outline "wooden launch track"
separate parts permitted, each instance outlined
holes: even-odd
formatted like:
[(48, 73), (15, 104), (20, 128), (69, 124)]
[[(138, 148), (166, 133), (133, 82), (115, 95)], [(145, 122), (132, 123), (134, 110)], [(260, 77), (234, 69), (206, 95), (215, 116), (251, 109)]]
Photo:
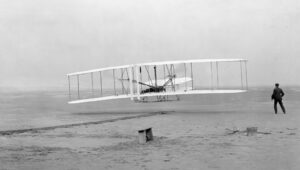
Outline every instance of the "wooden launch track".
[(96, 121), (90, 122), (78, 123), (62, 125), (53, 126), (36, 128), (21, 129), (13, 130), (0, 131), (0, 136), (8, 135), (19, 134), (29, 132), (36, 133), (40, 131), (52, 130), (60, 128), (69, 128), (78, 126), (91, 125), (101, 124), (106, 123), (119, 121), (124, 120), (140, 118), (153, 116), (157, 115), (166, 114), (171, 112), (173, 111), (163, 111), (159, 112), (152, 112), (144, 114), (132, 116), (123, 117), (106, 120)]

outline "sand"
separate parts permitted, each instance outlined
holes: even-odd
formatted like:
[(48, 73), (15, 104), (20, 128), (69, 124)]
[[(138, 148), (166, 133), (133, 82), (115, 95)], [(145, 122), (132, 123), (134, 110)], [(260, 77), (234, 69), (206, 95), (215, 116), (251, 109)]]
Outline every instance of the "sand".
[[(191, 98), (183, 98), (178, 102), (142, 104), (133, 104), (122, 110), (114, 108), (110, 117), (104, 116), (103, 120), (106, 119), (121, 118), (112, 122), (106, 121), (95, 124), (88, 124), (63, 128), (56, 128), (45, 130), (39, 130), (0, 136), (0, 169), (91, 169), (205, 169), (237, 169), (241, 170), (266, 169), (278, 170), (289, 169), (296, 170), (300, 169), (300, 108), (297, 96), (292, 97), (292, 92), (285, 102), (288, 113), (285, 115), (280, 112), (275, 116), (269, 96), (263, 95), (268, 93), (257, 90), (251, 93), (238, 96), (216, 96), (211, 98), (207, 96), (195, 96)], [(138, 144), (138, 130), (152, 126), (154, 140), (145, 144)], [(248, 127), (257, 127), (260, 133), (253, 136), (248, 136), (243, 132)], [(94, 112), (88, 116), (96, 115), (98, 121), (102, 115), (107, 115), (103, 112)], [(145, 117), (121, 119), (135, 115), (146, 115), (151, 114)], [(161, 110), (163, 114), (153, 114), (154, 110)], [(250, 100), (240, 100), (246, 96), (251, 96)], [(215, 102), (216, 100), (222, 101), (227, 98), (227, 102)], [(132, 115), (129, 110), (134, 110)], [(154, 107), (160, 109), (152, 109)]]

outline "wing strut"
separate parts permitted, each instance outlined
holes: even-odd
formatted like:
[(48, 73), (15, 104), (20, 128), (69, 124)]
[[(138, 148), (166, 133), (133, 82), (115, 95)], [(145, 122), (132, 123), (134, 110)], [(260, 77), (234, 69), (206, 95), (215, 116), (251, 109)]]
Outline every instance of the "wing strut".
[(132, 69), (134, 68), (129, 68), (129, 78), (130, 92), (130, 96), (131, 100), (135, 99), (133, 97), (133, 70)]
[(100, 88), (101, 96), (103, 96), (103, 92), (102, 83), (102, 73), (103, 72), (99, 71), (100, 79)]
[[(172, 63), (171, 68), (172, 75), (175, 75), (175, 71), (174, 64), (173, 65)], [(175, 77), (174, 79), (173, 88), (175, 92), (176, 90), (175, 84), (176, 86)]]
[(79, 84), (79, 75), (77, 75), (77, 80), (78, 92), (78, 99), (80, 99)]
[(192, 91), (194, 89), (194, 85), (193, 72), (193, 66), (191, 62), (190, 64), (191, 69), (191, 73), (192, 85)]
[(157, 89), (157, 77), (156, 66), (154, 66), (154, 70), (155, 82), (155, 86)]
[(166, 78), (165, 71), (165, 65), (163, 65), (163, 78), (165, 79)]
[(211, 90), (215, 89), (214, 88), (213, 77), (213, 64), (214, 63), (210, 62), (211, 74)]
[(94, 96), (94, 86), (93, 83), (94, 85), (93, 80), (93, 72), (91, 72), (91, 80), (92, 92), (92, 96)]
[[(138, 71), (141, 71), (141, 67), (136, 66), (135, 69), (136, 67), (136, 80), (138, 81), (140, 76), (140, 72)], [(140, 100), (140, 83), (136, 83), (137, 85), (137, 99)]]
[[(122, 89), (122, 95), (124, 93), (124, 89), (125, 89), (123, 81), (121, 81)], [(121, 70), (121, 79), (125, 79), (123, 78), (124, 72), (123, 68), (122, 67)]]
[(70, 76), (68, 76), (68, 80), (69, 90), (69, 100), (71, 100), (71, 87), (70, 80)]
[[(149, 66), (145, 66), (145, 70), (147, 71), (148, 79), (149, 83), (150, 81), (152, 86), (153, 86), (153, 82), (150, 75), (149, 70)], [(142, 83), (142, 80), (141, 81)]]
[(187, 80), (186, 82), (187, 74), (186, 76), (187, 72), (186, 67), (186, 63), (184, 63), (185, 77), (185, 90), (187, 90)]
[(117, 95), (116, 90), (115, 77), (115, 69), (113, 69), (113, 73), (114, 85), (114, 91), (115, 95)]
[(241, 82), (242, 90), (244, 86), (243, 83), (243, 72), (242, 65), (242, 61), (240, 61), (240, 65), (241, 77)]
[(248, 83), (247, 70), (247, 62), (245, 60), (244, 64), (245, 62), (245, 66), (246, 80), (246, 88), (248, 91)]
[[(128, 92), (130, 87), (129, 86), (131, 85), (127, 84), (126, 94), (128, 95), (130, 93)], [(129, 78), (128, 67), (127, 69), (126, 67), (126, 72), (128, 80)]]
[(219, 75), (218, 62), (216, 62), (216, 66), (217, 74), (217, 90), (219, 87)]

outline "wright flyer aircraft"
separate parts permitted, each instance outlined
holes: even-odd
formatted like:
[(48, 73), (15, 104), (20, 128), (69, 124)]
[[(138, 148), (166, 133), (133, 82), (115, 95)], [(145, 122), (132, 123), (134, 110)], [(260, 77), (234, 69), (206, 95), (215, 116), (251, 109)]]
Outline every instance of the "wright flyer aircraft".
[(180, 95), (203, 94), (232, 93), (237, 93), (246, 92), (248, 88), (247, 67), (247, 59), (197, 59), (195, 60), (169, 61), (136, 64), (95, 69), (67, 74), (69, 91), (69, 104), (73, 104), (118, 99), (123, 99), (127, 98), (137, 102), (160, 102), (172, 100), (179, 100)]

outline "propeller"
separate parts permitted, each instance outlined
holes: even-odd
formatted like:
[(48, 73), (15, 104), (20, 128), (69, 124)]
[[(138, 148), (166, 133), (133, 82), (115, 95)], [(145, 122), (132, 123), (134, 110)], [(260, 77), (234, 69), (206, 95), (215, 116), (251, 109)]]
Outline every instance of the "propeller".
[(171, 75), (165, 76), (169, 78), (164, 84), (163, 87), (164, 87), (170, 83), (171, 81), (172, 83), (173, 78), (177, 78), (176, 77), (175, 73), (174, 75)]

